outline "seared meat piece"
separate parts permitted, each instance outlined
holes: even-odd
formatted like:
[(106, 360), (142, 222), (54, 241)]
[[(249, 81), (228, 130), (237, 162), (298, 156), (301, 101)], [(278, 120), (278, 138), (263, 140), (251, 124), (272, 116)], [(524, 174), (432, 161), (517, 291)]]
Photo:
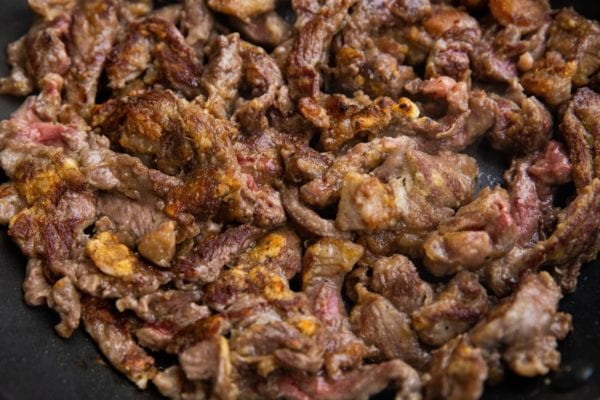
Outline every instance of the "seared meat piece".
[(432, 400), (436, 399), (459, 400), (475, 400), (480, 398), (483, 392), (484, 384), (488, 374), (488, 368), (480, 349), (473, 346), (468, 336), (462, 335), (450, 341), (440, 348), (432, 352), (428, 370), (431, 378), (425, 385), (425, 398)]
[(336, 379), (327, 378), (322, 376), (310, 376), (298, 374), (276, 374), (270, 375), (266, 383), (259, 388), (260, 393), (268, 398), (282, 397), (294, 400), (304, 400), (316, 398), (326, 400), (339, 400), (366, 399), (384, 389), (391, 383), (398, 388), (397, 399), (415, 400), (420, 398), (421, 381), (417, 372), (401, 360), (392, 360), (376, 365), (366, 365), (360, 368), (345, 373), (340, 377)]
[(415, 311), (412, 315), (413, 326), (420, 340), (427, 344), (434, 346), (442, 345), (461, 333), (465, 332), (487, 313), (489, 305), (486, 290), (480, 285), (477, 274), (466, 271), (461, 271), (453, 278), (442, 292), (438, 294), (431, 304), (427, 304)]
[(433, 8), (431, 15), (423, 21), (423, 26), (428, 34), (435, 40), (427, 61), (425, 75), (428, 79), (446, 76), (460, 82), (469, 82), (471, 74), (469, 56), (473, 46), (481, 38), (481, 31), (478, 22), (466, 13), (453, 8), (439, 6)]
[(399, 151), (388, 158), (384, 164), (372, 173), (390, 180), (387, 186), (371, 176), (347, 173), (344, 178), (336, 221), (337, 226), (343, 230), (360, 230), (373, 231), (392, 228), (396, 226), (410, 230), (432, 230), (444, 219), (450, 217), (455, 209), (470, 200), (473, 191), (474, 177), (477, 171), (476, 164), (470, 157), (449, 152), (443, 152), (436, 156), (431, 156), (417, 150), (410, 149), (405, 152)]
[(264, 236), (253, 249), (249, 249), (239, 257), (234, 268), (222, 271), (219, 277), (212, 283), (207, 286), (205, 300), (210, 307), (221, 312), (229, 307), (234, 307), (248, 299), (263, 299), (286, 312), (296, 309), (305, 303), (305, 298), (292, 292), (289, 288), (288, 277), (294, 274), (299, 270), (300, 255), (298, 251), (298, 238), (288, 230), (283, 229)]
[(343, 26), (348, 14), (348, 10), (357, 0), (336, 0), (331, 2), (331, 6), (322, 8), (301, 26), (294, 40), (292, 48), (288, 58), (287, 75), (291, 98), (297, 100), (304, 97), (319, 98), (321, 82), (319, 69), (319, 64), (324, 62), (332, 40)]
[(25, 279), (22, 286), (25, 302), (31, 306), (40, 306), (46, 304), (46, 301), (51, 292), (52, 288), (44, 274), (43, 260), (33, 258), (28, 261)]
[(96, 299), (86, 297), (83, 302), (82, 317), (86, 330), (97, 343), (101, 351), (115, 368), (124, 374), (141, 389), (146, 388), (148, 380), (152, 379), (157, 372), (154, 366), (154, 359), (145, 352), (134, 340), (131, 333), (132, 326), (125, 316), (117, 316), (107, 305)]
[(532, 70), (524, 74), (521, 81), (526, 90), (544, 99), (551, 105), (557, 105), (569, 99), (572, 85), (578, 87), (588, 84), (591, 76), (600, 68), (600, 27), (598, 23), (584, 18), (571, 9), (563, 9), (556, 16), (550, 28), (545, 57), (535, 63)]
[(94, 198), (90, 193), (80, 193), (68, 191), (55, 200), (57, 204), (44, 200), (40, 200), (28, 208), (24, 209), (11, 219), (8, 233), (20, 247), (22, 252), (30, 257), (39, 257), (45, 260), (52, 270), (54, 264), (60, 265), (63, 261), (79, 254), (82, 246), (88, 239), (83, 230), (93, 222), (96, 216), (96, 210)]
[(57, 17), (61, 15), (69, 15), (75, 6), (77, 2), (76, 0), (28, 0), (28, 3), (31, 9), (36, 13), (41, 16), (46, 20), (53, 20)]
[(197, 321), (210, 315), (210, 312), (207, 307), (197, 304), (201, 297), (201, 293), (197, 291), (182, 291), (170, 290), (168, 291), (159, 291), (137, 298), (131, 295), (117, 300), (116, 305), (117, 309), (121, 312), (128, 310), (134, 311), (139, 318), (151, 324), (164, 324), (173, 329), (181, 329), (192, 324)]
[(548, 239), (538, 243), (537, 247), (545, 255), (544, 264), (554, 268), (557, 274), (559, 282), (565, 291), (571, 291), (575, 289), (580, 268), (582, 263), (595, 258), (598, 252), (597, 237), (600, 227), (599, 211), (600, 207), (600, 179), (595, 179), (558, 215), (558, 223), (554, 232)]
[(298, 148), (286, 147), (282, 148), (282, 156), (285, 164), (286, 178), (293, 183), (298, 184), (305, 183), (310, 180), (321, 179), (326, 171), (334, 161), (334, 156), (330, 153), (320, 153), (308, 146), (302, 146)]
[(98, 86), (98, 81), (104, 67), (105, 62), (111, 51), (120, 27), (117, 12), (118, 5), (112, 0), (91, 0), (87, 1), (79, 1), (73, 12), (73, 19), (70, 31), (69, 53), (73, 61), (66, 79), (66, 99), (74, 108), (85, 116), (89, 115), (91, 108), (95, 103)]
[(212, 114), (223, 119), (228, 119), (231, 108), (238, 95), (238, 86), (242, 77), (242, 59), (240, 53), (239, 34), (231, 34), (227, 36), (219, 36), (213, 46), (213, 52), (215, 53), (203, 74), (201, 84), (204, 90), (207, 94), (207, 98), (204, 107), (209, 110)]
[(481, 269), (487, 260), (497, 258), (509, 252), (515, 244), (517, 229), (510, 212), (510, 205), (506, 191), (498, 187), (492, 191), (488, 188), (483, 189), (474, 201), (459, 209), (455, 216), (441, 224), (438, 230), (430, 235), (424, 244), (424, 262), (430, 272), (437, 276), (450, 275), (464, 269), (475, 271)]
[(597, 72), (600, 67), (600, 26), (597, 21), (587, 19), (577, 13), (571, 8), (564, 8), (555, 17), (554, 22), (551, 26), (547, 45), (549, 50), (558, 52), (568, 61), (574, 61), (576, 64), (576, 71), (573, 77), (573, 84), (577, 87), (588, 84), (590, 76)]
[(271, 11), (275, 10), (275, 0), (219, 0), (221, 1), (213, 0), (208, 0), (208, 6), (214, 11), (234, 16), (242, 20), (246, 21), (250, 18)]
[(179, 356), (179, 360), (182, 368), (187, 378), (191, 380), (211, 380), (213, 384), (212, 393), (212, 397), (227, 400), (237, 398), (238, 393), (238, 389), (233, 379), (233, 369), (231, 363), (228, 340), (223, 337), (219, 337), (209, 341), (203, 341), (183, 351)]
[(524, 74), (520, 81), (526, 91), (544, 99), (550, 106), (557, 106), (570, 98), (572, 87), (572, 80), (576, 71), (576, 63), (573, 61), (566, 61), (561, 54), (555, 51), (548, 51), (543, 57), (535, 63), (532, 69)]
[(600, 143), (600, 94), (597, 93), (587, 88), (582, 88), (576, 92), (572, 99), (565, 110), (560, 127), (562, 133), (565, 138), (568, 149), (571, 162), (573, 165), (573, 180), (579, 192), (591, 183), (592, 179), (600, 173), (600, 159), (598, 155)]
[(313, 210), (303, 204), (299, 198), (298, 188), (285, 188), (282, 199), (287, 214), (292, 221), (304, 231), (309, 234), (319, 237), (343, 238), (347, 238), (351, 235), (337, 229), (334, 221), (323, 218)]
[(423, 306), (430, 304), (433, 298), (433, 291), (430, 285), (421, 279), (414, 265), (407, 257), (400, 255), (393, 255), (395, 256), (381, 258), (376, 261), (373, 267), (373, 273), (370, 283), (369, 288), (373, 291), (380, 294), (389, 301), (400, 311), (409, 315), (414, 311)]
[(35, 87), (42, 88), (42, 79), (49, 74), (56, 74), (64, 76), (71, 64), (71, 59), (68, 52), (66, 43), (71, 21), (67, 15), (61, 15), (53, 19), (45, 21), (40, 21), (32, 27), (28, 34), (9, 46), (9, 63), (12, 67), (11, 76), (0, 79), (0, 92), (8, 94), (23, 96), (29, 94)]
[(489, 81), (510, 83), (512, 79), (517, 77), (519, 72), (526, 72), (532, 69), (536, 60), (541, 58), (545, 50), (545, 41), (550, 24), (548, 20), (531, 34), (514, 25), (503, 26), (495, 24), (486, 27), (481, 41), (475, 45), (471, 56), (471, 60), (475, 77), (482, 80)]
[(326, 338), (326, 353), (324, 357), (326, 370), (330, 377), (340, 375), (342, 369), (355, 367), (360, 364), (367, 351), (365, 344), (352, 333), (341, 294), (344, 277), (363, 254), (363, 248), (349, 241), (327, 238), (320, 240), (306, 250), (302, 274), (303, 290), (308, 298), (313, 314), (318, 317), (326, 330), (330, 333)]
[(209, 41), (214, 25), (214, 19), (206, 3), (206, 0), (184, 0), (183, 13), (181, 24), (182, 31), (186, 36), (186, 43), (196, 50), (197, 55), (200, 56), (204, 54), (203, 46)]
[(203, 383), (201, 382), (192, 383), (187, 380), (183, 371), (179, 366), (173, 366), (159, 372), (152, 378), (152, 382), (163, 396), (178, 400), (188, 398), (189, 395), (192, 398), (199, 398), (206, 397), (206, 391)]
[(55, 329), (60, 336), (64, 338), (69, 338), (79, 326), (81, 315), (81, 306), (79, 293), (73, 283), (67, 276), (57, 281), (52, 287), (47, 299), (48, 306), (59, 314), (61, 318), (61, 322), (55, 326)]
[(248, 225), (241, 225), (237, 227), (231, 228), (220, 234), (210, 233), (203, 237), (198, 237), (195, 241), (194, 246), (189, 254), (183, 254), (177, 257), (174, 262), (173, 269), (180, 277), (188, 281), (197, 282), (212, 282), (217, 278), (222, 268), (227, 264), (234, 261), (242, 252), (253, 245), (262, 232), (258, 228)]
[(416, 136), (416, 140), (422, 148), (432, 152), (443, 150), (460, 151), (465, 149), (487, 131), (494, 123), (493, 102), (482, 90), (475, 90), (469, 93), (467, 84), (448, 77), (440, 77), (422, 81), (417, 79), (406, 84), (404, 89), (419, 101), (415, 103), (405, 97), (400, 100), (399, 105), (404, 111), (386, 130), (388, 134), (399, 135)]
[(20, 39), (12, 43), (8, 47), (8, 62), (11, 67), (11, 71), (10, 76), (0, 78), (0, 93), (5, 94), (9, 94), (17, 96), (25, 96), (31, 93), (34, 88), (34, 83), (30, 77), (28, 76), (25, 68), (26, 62), (26, 37), (21, 37)]
[(117, 193), (103, 193), (98, 196), (98, 211), (100, 216), (106, 216), (109, 220), (110, 231), (117, 235), (121, 241), (131, 247), (138, 243), (144, 236), (158, 229), (160, 225), (170, 220), (166, 215), (156, 208), (156, 204), (149, 202), (154, 199), (142, 199), (139, 201), (134, 200)]
[(233, 26), (249, 41), (258, 45), (272, 48), (280, 44), (290, 37), (291, 27), (286, 20), (275, 11), (270, 11), (251, 18), (246, 22), (235, 17), (231, 18)]
[(412, 148), (416, 145), (412, 140), (406, 137), (399, 137), (397, 138), (386, 138), (376, 139), (366, 143), (358, 144), (343, 155), (337, 158), (321, 179), (316, 179), (304, 185), (300, 188), (300, 192), (302, 200), (310, 205), (324, 207), (338, 201), (344, 177), (349, 172), (356, 172), (360, 173), (367, 172), (382, 164), (391, 154), (402, 151), (406, 149)]
[(170, 22), (164, 19), (156, 17), (150, 17), (135, 24), (133, 28), (121, 42), (117, 44), (111, 54), (106, 68), (111, 87), (119, 89), (124, 87), (128, 82), (137, 78), (149, 68), (152, 57), (154, 57), (166, 81), (173, 89), (181, 91), (188, 98), (197, 96), (200, 92), (200, 78), (202, 71), (202, 65), (196, 57), (196, 51), (186, 43), (185, 39), (179, 30)]
[(495, 103), (494, 111), (495, 115), (495, 123), (490, 133), (490, 140), (493, 147), (499, 150), (514, 153), (530, 153), (542, 149), (552, 136), (552, 119), (551, 115), (544, 105), (534, 97), (525, 97), (520, 87), (510, 99), (495, 95), (491, 96)]
[(503, 358), (511, 369), (519, 375), (528, 376), (533, 376), (545, 374), (551, 369), (556, 369), (560, 361), (560, 355), (555, 349), (557, 339), (563, 339), (571, 328), (571, 316), (556, 311), (558, 302), (562, 296), (559, 288), (549, 274), (543, 273), (529, 275), (523, 279), (511, 297), (502, 301), (498, 307), (489, 314), (470, 331), (469, 335), (473, 344), (482, 350), (484, 357), (489, 365), (497, 356), (497, 352), (501, 351)]
[(320, 143), (325, 151), (337, 151), (346, 143), (361, 133), (375, 135), (386, 127), (391, 121), (398, 108), (395, 102), (387, 97), (379, 98), (372, 102), (363, 96), (353, 99), (348, 98), (342, 95), (320, 95), (320, 103), (309, 97), (301, 99), (298, 104), (299, 110), (303, 116), (321, 130)]
[(13, 217), (26, 207), (26, 203), (21, 197), (12, 183), (4, 183), (0, 185), (0, 224), (7, 225), (11, 219)]
[(241, 254), (237, 261), (237, 267), (248, 270), (255, 266), (270, 264), (277, 267), (287, 279), (291, 279), (300, 271), (301, 267), (302, 251), (300, 239), (294, 231), (288, 228), (282, 228), (272, 232), (265, 236), (252, 248), (247, 250)]
[(372, 293), (359, 284), (355, 287), (358, 294), (358, 302), (354, 307), (350, 316), (351, 330), (369, 346), (375, 346), (376, 350), (369, 357), (379, 360), (401, 359), (416, 368), (421, 368), (427, 360), (427, 353), (420, 347), (415, 333), (411, 328), (411, 322), (408, 316), (395, 308), (389, 301), (382, 296)]
[(505, 26), (513, 25), (525, 32), (530, 32), (540, 27), (548, 18), (548, 13), (549, 9), (548, 4), (545, 0), (489, 0), (489, 8), (493, 17), (501, 24)]

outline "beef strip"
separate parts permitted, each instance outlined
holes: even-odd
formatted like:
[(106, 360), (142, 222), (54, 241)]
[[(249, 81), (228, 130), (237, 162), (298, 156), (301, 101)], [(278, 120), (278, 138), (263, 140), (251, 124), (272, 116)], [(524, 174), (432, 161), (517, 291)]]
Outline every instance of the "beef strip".
[(380, 294), (389, 301), (400, 311), (410, 315), (414, 311), (425, 305), (430, 304), (433, 298), (433, 291), (430, 285), (421, 279), (414, 264), (406, 257), (402, 255), (395, 255), (390, 257), (384, 257), (377, 259), (373, 267), (373, 272), (369, 287), (373, 291)]
[(431, 361), (427, 370), (431, 377), (425, 386), (425, 399), (471, 400), (479, 399), (483, 393), (484, 383), (488, 374), (488, 368), (480, 349), (473, 346), (468, 336), (462, 335), (444, 344), (441, 348), (432, 352)]
[(451, 216), (454, 209), (459, 207), (471, 198), (473, 190), (473, 178), (477, 171), (476, 164), (470, 157), (449, 152), (443, 152), (438, 155), (432, 156), (417, 150), (409, 149), (405, 152), (401, 150), (389, 157), (382, 166), (372, 172), (390, 182), (386, 185), (374, 177), (349, 172), (344, 176), (336, 220), (336, 225), (343, 230), (370, 231), (384, 230), (399, 227), (412, 231), (433, 229), (443, 220)]
[(455, 216), (441, 224), (438, 231), (431, 234), (424, 243), (424, 262), (430, 272), (437, 276), (449, 275), (464, 269), (477, 271), (490, 259), (497, 258), (507, 253), (514, 246), (516, 238), (516, 227), (511, 215), (507, 192), (503, 188), (496, 187), (493, 191), (488, 188), (483, 189), (474, 201), (459, 209)]
[(600, 160), (596, 160), (596, 154), (599, 152), (597, 146), (600, 145), (600, 125), (598, 112), (600, 105), (600, 95), (597, 93), (587, 88), (582, 88), (575, 93), (565, 110), (560, 127), (562, 133), (565, 138), (568, 149), (571, 162), (573, 165), (573, 179), (577, 189), (580, 191), (590, 184), (593, 177), (597, 175), (600, 170)]
[(352, 333), (344, 305), (341, 296), (341, 291), (344, 277), (363, 254), (363, 248), (351, 242), (338, 239), (325, 238), (319, 241), (307, 249), (304, 258), (304, 264), (302, 276), (303, 288), (313, 312), (331, 334), (327, 339), (327, 351), (324, 357), (326, 369), (330, 376), (340, 375), (342, 369), (354, 367), (360, 363), (367, 350), (365, 344)]
[(550, 27), (546, 55), (535, 63), (532, 70), (525, 73), (521, 81), (526, 90), (542, 98), (551, 105), (555, 106), (568, 100), (571, 94), (572, 87), (579, 87), (587, 84), (590, 78), (600, 67), (600, 58), (598, 54), (600, 47), (600, 28), (598, 23), (584, 18), (571, 9), (562, 9), (555, 17)]
[(98, 88), (98, 81), (107, 58), (110, 53), (118, 31), (120, 27), (117, 12), (118, 5), (112, 0), (93, 0), (91, 1), (79, 1), (73, 12), (73, 19), (70, 31), (69, 55), (71, 55), (72, 63), (67, 76), (66, 91), (66, 99), (80, 112), (87, 116), (95, 102)]
[(350, 236), (346, 233), (337, 229), (334, 221), (322, 218), (319, 214), (302, 203), (299, 197), (298, 188), (286, 188), (283, 193), (283, 201), (286, 212), (290, 219), (302, 229), (309, 234), (319, 237), (346, 238)]
[(350, 321), (353, 332), (369, 346), (376, 346), (376, 351), (369, 355), (376, 360), (386, 360), (401, 359), (416, 368), (422, 368), (429, 356), (419, 345), (416, 334), (412, 329), (409, 316), (395, 308), (390, 301), (379, 295), (370, 292), (359, 284), (357, 286), (358, 301), (352, 310), (350, 317)]
[(212, 114), (224, 119), (228, 119), (231, 107), (237, 96), (238, 86), (242, 77), (242, 59), (239, 48), (239, 34), (232, 34), (227, 36), (219, 36), (213, 46), (213, 51), (217, 53), (212, 56), (212, 60), (208, 65), (203, 74), (201, 84), (207, 94), (207, 99), (204, 105)]
[(366, 143), (361, 143), (355, 146), (342, 156), (337, 158), (331, 166), (324, 174), (322, 178), (313, 180), (304, 185), (300, 189), (301, 199), (308, 204), (323, 207), (334, 203), (339, 197), (344, 176), (349, 172), (367, 172), (382, 164), (391, 154), (405, 149), (415, 147), (413, 141), (405, 137), (387, 138), (376, 139)]
[(116, 315), (104, 303), (92, 298), (85, 298), (83, 302), (82, 317), (86, 330), (97, 343), (102, 352), (113, 366), (124, 374), (141, 389), (146, 388), (148, 380), (155, 375), (157, 371), (154, 366), (154, 359), (145, 352), (134, 340), (131, 333), (131, 324), (124, 316)]
[(234, 261), (244, 250), (252, 246), (261, 234), (261, 230), (251, 225), (240, 225), (240, 226), (229, 229), (222, 233), (218, 234), (210, 233), (204, 237), (200, 237), (196, 239), (194, 246), (189, 254), (184, 254), (177, 257), (174, 262), (173, 269), (183, 279), (194, 282), (210, 282), (215, 280), (218, 276), (223, 266)]
[(67, 276), (57, 281), (52, 287), (47, 299), (48, 306), (59, 314), (61, 318), (61, 322), (55, 326), (55, 329), (60, 336), (64, 338), (69, 338), (79, 326), (81, 315), (81, 310), (80, 295), (73, 283)]
[(487, 313), (489, 306), (486, 290), (479, 284), (478, 276), (472, 272), (461, 271), (449, 282), (447, 287), (435, 297), (431, 304), (427, 304), (412, 313), (413, 326), (420, 340), (425, 343), (434, 346), (442, 345), (461, 333), (465, 332)]
[(26, 203), (21, 197), (12, 183), (4, 183), (0, 185), (0, 224), (7, 225), (11, 219), (23, 209), (26, 207)]
[(523, 279), (511, 297), (506, 299), (471, 330), (469, 335), (473, 344), (482, 350), (484, 357), (490, 366), (490, 377), (493, 370), (497, 373), (499, 365), (494, 365), (496, 358), (495, 353), (501, 351), (502, 356), (512, 370), (521, 376), (534, 376), (547, 373), (551, 369), (556, 369), (560, 361), (560, 355), (556, 349), (556, 340), (564, 338), (571, 328), (571, 316), (556, 311), (558, 302), (562, 296), (559, 288), (549, 274), (543, 273), (529, 275)]
[(421, 381), (416, 371), (400, 360), (392, 360), (376, 365), (367, 365), (343, 374), (339, 379), (329, 379), (325, 377), (309, 376), (297, 374), (282, 374), (270, 376), (267, 382), (258, 389), (261, 394), (269, 398), (283, 397), (295, 400), (307, 400), (313, 398), (328, 400), (366, 399), (386, 388), (390, 383), (398, 387), (396, 398), (404, 400), (415, 400), (420, 398)]
[(207, 5), (206, 0), (184, 0), (183, 15), (181, 24), (183, 33), (186, 35), (186, 43), (195, 49), (198, 56), (203, 55), (204, 51), (203, 46), (209, 41), (214, 25), (214, 18)]
[(300, 27), (297, 35), (294, 39), (292, 48), (288, 58), (287, 75), (291, 98), (298, 100), (304, 97), (311, 97), (316, 100), (319, 96), (321, 83), (320, 74), (318, 70), (319, 64), (324, 63), (332, 38), (343, 26), (347, 17), (348, 10), (357, 0), (335, 0), (327, 7), (323, 7)]
[[(212, 341), (207, 341), (201, 342), (183, 351), (179, 356), (179, 360), (186, 377), (191, 380), (211, 380), (213, 384), (211, 397), (226, 400), (237, 398), (238, 393), (238, 389), (233, 379), (233, 375), (234, 371), (231, 364), (228, 341), (223, 337), (219, 337)], [(210, 363), (206, 362), (210, 359)]]
[(44, 274), (44, 270), (43, 261), (39, 259), (31, 259), (28, 261), (25, 279), (22, 286), (25, 302), (31, 306), (40, 306), (46, 304), (46, 300), (51, 292), (52, 288)]

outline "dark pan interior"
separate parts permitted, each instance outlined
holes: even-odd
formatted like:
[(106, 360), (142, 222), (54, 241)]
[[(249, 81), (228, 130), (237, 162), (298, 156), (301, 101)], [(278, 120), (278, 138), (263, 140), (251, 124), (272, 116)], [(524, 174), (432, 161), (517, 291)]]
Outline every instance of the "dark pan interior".
[[(54, 333), (53, 326), (58, 319), (49, 309), (26, 307), (22, 300), (21, 284), (23, 280), (26, 260), (8, 239), (4, 227), (0, 232), (0, 345), (0, 399), (12, 400), (37, 399), (83, 400), (88, 399), (160, 399), (154, 388), (144, 392), (138, 390), (122, 376), (106, 365), (93, 343), (80, 331), (66, 342)], [(600, 334), (600, 275), (600, 261), (596, 261), (584, 268), (576, 293), (565, 296), (561, 304), (562, 310), (573, 314), (574, 330), (560, 346), (563, 357), (563, 370), (556, 376), (534, 379), (510, 377), (497, 387), (486, 388), (484, 399), (544, 400), (565, 399), (600, 399), (600, 345), (597, 338)], [(0, 0), (0, 75), (7, 74), (5, 49), (8, 43), (16, 39), (28, 30), (32, 20), (26, 0)], [(491, 157), (483, 146), (475, 151), (481, 163), (483, 185), (499, 182), (503, 167)], [(596, 0), (557, 0), (552, 2), (555, 7), (572, 5), (586, 17), (600, 19), (600, 2)], [(0, 97), (0, 118), (5, 119), (21, 103), (20, 99)]]

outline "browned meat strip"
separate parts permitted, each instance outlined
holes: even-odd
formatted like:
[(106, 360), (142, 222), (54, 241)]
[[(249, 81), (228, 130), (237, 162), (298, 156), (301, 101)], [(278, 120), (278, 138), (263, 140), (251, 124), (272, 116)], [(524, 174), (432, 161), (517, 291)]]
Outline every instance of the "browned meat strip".
[(26, 207), (26, 203), (21, 197), (12, 183), (4, 183), (0, 185), (0, 224), (7, 225), (10, 220), (24, 208)]
[(186, 43), (195, 49), (198, 55), (202, 55), (204, 52), (203, 47), (209, 40), (214, 27), (214, 19), (207, 5), (206, 0), (185, 0), (184, 2), (182, 22), (181, 23), (183, 32), (186, 36)]
[(223, 337), (219, 337), (213, 340), (201, 342), (183, 351), (179, 356), (179, 360), (186, 377), (191, 380), (211, 380), (213, 384), (212, 397), (226, 400), (237, 398), (238, 393), (238, 389), (233, 379), (233, 369), (231, 363), (228, 341)]
[(345, 400), (367, 398), (383, 390), (391, 383), (396, 384), (398, 388), (397, 399), (417, 400), (420, 396), (421, 381), (416, 371), (400, 360), (393, 360), (376, 365), (369, 365), (344, 373), (339, 379), (328, 379), (324, 377), (310, 376), (296, 374), (292, 375), (288, 374), (271, 375), (265, 385), (259, 388), (261, 394), (270, 398), (283, 397), (294, 400), (307, 400), (315, 398), (326, 400)]
[(47, 299), (48, 306), (57, 312), (61, 318), (61, 322), (55, 326), (55, 329), (60, 336), (66, 338), (70, 337), (79, 326), (81, 315), (81, 310), (80, 295), (73, 283), (67, 276), (57, 281), (52, 287)]
[(86, 117), (95, 103), (98, 86), (98, 81), (104, 67), (105, 62), (111, 51), (119, 29), (119, 24), (117, 12), (117, 4), (112, 0), (92, 0), (88, 1), (79, 1), (73, 13), (73, 19), (70, 31), (69, 53), (71, 56), (72, 62), (65, 87), (66, 91), (66, 99)]
[(242, 20), (247, 20), (252, 17), (271, 11), (275, 10), (275, 0), (219, 0), (221, 1), (213, 0), (208, 0), (208, 4), (211, 9), (218, 12), (234, 16)]
[(431, 304), (424, 305), (412, 314), (412, 320), (414, 328), (422, 342), (434, 346), (442, 345), (461, 333), (465, 332), (487, 313), (489, 305), (486, 290), (479, 284), (478, 276), (471, 272), (461, 271), (453, 278), (442, 292), (438, 294)]
[(204, 237), (198, 238), (191, 251), (190, 254), (179, 256), (174, 262), (173, 270), (183, 279), (194, 282), (200, 281), (206, 283), (215, 280), (224, 266), (229, 263), (234, 261), (244, 250), (252, 246), (261, 234), (259, 229), (250, 225), (240, 225), (240, 226), (232, 228), (220, 234), (210, 233)]
[(414, 264), (406, 257), (401, 255), (395, 255), (390, 257), (383, 257), (378, 259), (373, 266), (373, 274), (370, 283), (370, 289), (380, 294), (388, 300), (400, 311), (410, 315), (414, 311), (425, 305), (430, 304), (433, 299), (433, 291), (430, 285), (421, 279)]
[(530, 153), (542, 149), (552, 136), (552, 117), (543, 104), (534, 97), (526, 97), (519, 92), (514, 101), (500, 96), (492, 96), (496, 103), (495, 110), (495, 123), (490, 133), (491, 144), (496, 149), (513, 153)]
[(77, 2), (76, 0), (29, 0), (28, 3), (32, 10), (47, 20), (52, 20), (61, 15), (70, 14)]
[(427, 354), (420, 346), (414, 331), (412, 330), (410, 318), (405, 314), (397, 309), (384, 297), (370, 292), (359, 284), (356, 289), (358, 294), (358, 302), (354, 307), (350, 316), (352, 331), (368, 345), (376, 347), (376, 351), (369, 356), (377, 360), (384, 360), (401, 359), (416, 368), (421, 368), (427, 360)]
[(335, 202), (339, 197), (340, 192), (344, 176), (349, 172), (367, 172), (382, 164), (391, 154), (414, 147), (415, 143), (410, 139), (405, 137), (399, 137), (397, 138), (386, 138), (376, 139), (370, 142), (358, 144), (342, 156), (337, 158), (321, 179), (316, 179), (302, 186), (300, 192), (303, 201), (311, 205), (322, 207), (329, 205)]
[(320, 63), (324, 61), (332, 39), (337, 32), (342, 28), (347, 16), (348, 10), (357, 0), (334, 0), (329, 7), (324, 7), (301, 27), (294, 41), (290, 55), (287, 70), (288, 83), (290, 87), (290, 94), (293, 99), (298, 100), (304, 97), (311, 97), (315, 99), (319, 98), (321, 81), (318, 67)]
[(597, 175), (600, 171), (600, 158), (596, 159), (599, 151), (600, 141), (600, 94), (586, 88), (582, 88), (576, 92), (566, 109), (564, 113), (560, 128), (565, 138), (569, 151), (570, 160), (573, 165), (573, 179), (578, 190), (582, 190), (591, 183), (593, 177)]
[(425, 385), (425, 399), (472, 400), (479, 399), (483, 393), (484, 383), (488, 374), (488, 368), (480, 349), (474, 347), (467, 336), (462, 335), (450, 341), (440, 348), (432, 352), (431, 360), (428, 371), (432, 378)]
[(344, 238), (349, 238), (348, 234), (337, 229), (334, 221), (322, 218), (319, 214), (305, 205), (299, 200), (298, 188), (286, 188), (283, 194), (283, 203), (286, 211), (290, 219), (296, 224), (309, 234), (321, 237)]
[(148, 380), (152, 379), (157, 371), (154, 366), (154, 359), (147, 354), (134, 340), (131, 333), (131, 324), (125, 317), (115, 315), (109, 307), (97, 300), (88, 298), (83, 301), (82, 317), (86, 330), (98, 344), (99, 348), (113, 366), (124, 374), (141, 389), (146, 388)]
[(228, 36), (219, 36), (216, 40), (213, 51), (216, 52), (203, 74), (201, 84), (208, 96), (204, 106), (213, 114), (224, 119), (228, 119), (231, 107), (237, 96), (238, 86), (242, 77), (242, 60), (239, 48), (239, 34), (232, 34)]
[(304, 265), (302, 273), (303, 288), (313, 312), (319, 319), (323, 325), (331, 334), (327, 338), (327, 351), (324, 357), (326, 370), (330, 376), (336, 376), (340, 374), (342, 369), (356, 367), (367, 353), (366, 345), (352, 333), (341, 295), (341, 291), (345, 274), (349, 272), (363, 254), (363, 247), (348, 241), (326, 238), (319, 241), (307, 249), (304, 258)]
[(40, 306), (46, 304), (46, 301), (51, 292), (52, 288), (44, 274), (44, 269), (43, 262), (39, 259), (30, 259), (27, 265), (26, 275), (22, 287), (24, 294), (24, 299), (27, 304), (31, 306)]
[(482, 349), (483, 354), (489, 364), (494, 363), (497, 358), (497, 352), (501, 350), (503, 358), (515, 373), (525, 376), (533, 376), (545, 374), (551, 369), (556, 369), (560, 361), (560, 355), (556, 350), (556, 340), (564, 338), (571, 328), (570, 316), (556, 311), (558, 302), (562, 296), (559, 288), (549, 274), (543, 273), (529, 275), (523, 279), (511, 297), (506, 299), (471, 330), (469, 334), (473, 344), (477, 347)]
[(433, 274), (437, 276), (449, 275), (464, 269), (477, 271), (490, 259), (497, 258), (507, 253), (514, 246), (516, 239), (516, 227), (510, 212), (510, 205), (506, 191), (498, 187), (492, 191), (488, 188), (483, 189), (477, 198), (472, 202), (458, 210), (455, 216), (442, 224), (439, 230), (430, 235), (424, 244), (424, 263)]

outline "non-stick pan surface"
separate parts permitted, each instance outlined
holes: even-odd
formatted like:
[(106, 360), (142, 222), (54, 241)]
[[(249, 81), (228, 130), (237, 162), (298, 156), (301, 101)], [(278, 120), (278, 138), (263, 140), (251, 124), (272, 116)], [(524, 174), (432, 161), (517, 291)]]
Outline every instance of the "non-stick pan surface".
[[(48, 308), (27, 308), (22, 299), (21, 285), (24, 277), (26, 260), (6, 236), (6, 228), (0, 229), (0, 399), (11, 400), (45, 399), (52, 400), (83, 400), (160, 399), (158, 393), (153, 389), (144, 392), (138, 390), (121, 375), (108, 366), (91, 340), (81, 330), (68, 340), (60, 339), (52, 329), (58, 318)], [(573, 315), (574, 330), (560, 346), (563, 357), (563, 370), (560, 375), (535, 379), (525, 379), (510, 377), (499, 386), (486, 389), (484, 399), (539, 400), (579, 400), (600, 399), (600, 261), (595, 261), (584, 268), (577, 290), (563, 299), (560, 309)], [(5, 47), (29, 29), (32, 19), (26, 0), (0, 0), (0, 75), (7, 74)], [(483, 184), (493, 184), (499, 181), (505, 165), (483, 146), (475, 152), (480, 161)], [(600, 19), (600, 3), (596, 0), (566, 1), (553, 1), (554, 7), (571, 5), (588, 18)], [(0, 119), (4, 119), (19, 106), (22, 100), (0, 96)]]

